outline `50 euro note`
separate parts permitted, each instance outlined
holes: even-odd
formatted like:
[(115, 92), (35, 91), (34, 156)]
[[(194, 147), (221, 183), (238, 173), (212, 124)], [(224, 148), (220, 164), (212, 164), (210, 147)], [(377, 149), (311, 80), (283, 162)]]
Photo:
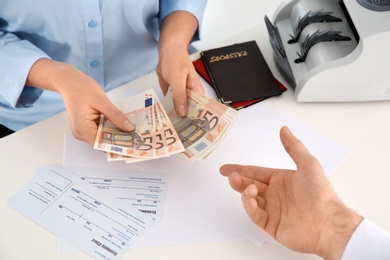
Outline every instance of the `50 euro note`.
[(170, 90), (162, 102), (160, 102), (155, 94), (153, 88), (140, 94), (121, 100), (117, 105), (119, 109), (123, 112), (135, 126), (135, 130), (129, 133), (123, 132), (118, 129), (108, 120), (102, 115), (94, 146), (95, 149), (107, 151), (107, 161), (124, 161), (127, 163), (132, 163), (164, 157), (180, 153), (190, 161), (203, 159), (217, 147), (229, 130), (238, 114), (237, 111), (217, 101), (195, 92), (187, 91), (188, 112), (185, 117), (180, 117), (176, 115), (173, 104), (172, 94)]
[(170, 119), (163, 106), (159, 100), (157, 100), (155, 105), (162, 124), (162, 131), (164, 134), (167, 144), (167, 148), (171, 156), (172, 155), (185, 151), (185, 148), (174, 127)]
[(237, 115), (237, 111), (216, 101), (191, 91), (187, 91), (187, 100), (188, 108), (187, 115), (184, 117), (177, 116), (174, 110), (171, 91), (169, 91), (164, 100), (164, 107), (179, 137), (185, 148), (185, 151), (181, 154), (191, 161), (204, 159), (209, 153), (215, 149), (229, 130)]
[(117, 104), (118, 108), (122, 111), (133, 124), (135, 127), (134, 131), (130, 132), (124, 132), (115, 127), (103, 114), (101, 117), (94, 145), (94, 149), (113, 153), (119, 155), (130, 156), (140, 158), (154, 158), (156, 155), (156, 132), (155, 117), (153, 108), (154, 100), (154, 90), (147, 90), (147, 91), (131, 97), (122, 100)]
[[(173, 155), (184, 151), (185, 149), (178, 136), (172, 124), (160, 102), (157, 98), (154, 107), (156, 116), (156, 120), (158, 127), (157, 135), (158, 137), (157, 145), (156, 150), (157, 148), (157, 154), (156, 158), (159, 158)], [(125, 163), (130, 163), (148, 160), (147, 158), (140, 159), (138, 158), (132, 158), (124, 157)]]
[(229, 131), (239, 113), (239, 111), (217, 101), (209, 98), (196, 92), (191, 92), (190, 95), (199, 102), (210, 107), (215, 111), (219, 111), (219, 113), (223, 114), (221, 120), (221, 124), (217, 128), (218, 135), (214, 142), (211, 145), (207, 151), (204, 151), (200, 157), (195, 159), (203, 159), (207, 157), (222, 141)]
[[(147, 155), (143, 149), (140, 153), (123, 153), (122, 151), (112, 151), (112, 141), (110, 141), (108, 145), (107, 142), (98, 141), (99, 145), (98, 148), (104, 146), (103, 150), (107, 151), (107, 161), (124, 161), (127, 163), (131, 163), (165, 157), (184, 151), (184, 148), (179, 139), (170, 121), (158, 99), (153, 89), (151, 89), (141, 94), (131, 97), (121, 101), (117, 106), (123, 111), (130, 110), (141, 107), (145, 104), (140, 100), (151, 98), (152, 97), (153, 102), (149, 102), (147, 109), (148, 109), (149, 116), (143, 115), (142, 112), (144, 108), (125, 113), (133, 124), (135, 125), (135, 133), (141, 132), (143, 134), (139, 135), (144, 142), (153, 143), (153, 148), (148, 150)], [(134, 133), (124, 133), (112, 126), (114, 128), (108, 130), (118, 132), (128, 138)], [(114, 142), (120, 146), (129, 146), (130, 140), (119, 144), (117, 140)], [(110, 123), (105, 122), (106, 133)], [(153, 125), (153, 131), (150, 131), (150, 125)], [(97, 135), (101, 135), (100, 130)], [(121, 148), (113, 147), (117, 150)], [(137, 105), (134, 105), (134, 101)]]

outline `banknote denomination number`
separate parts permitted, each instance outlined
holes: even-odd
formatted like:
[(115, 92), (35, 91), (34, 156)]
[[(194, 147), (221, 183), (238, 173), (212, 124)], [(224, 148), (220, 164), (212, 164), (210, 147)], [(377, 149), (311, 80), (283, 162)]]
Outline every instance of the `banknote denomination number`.
[(207, 123), (206, 125), (206, 129), (204, 129), (208, 132), (212, 131), (218, 123), (219, 120), (217, 116), (213, 116), (213, 114), (209, 111), (207, 110), (203, 116)]
[(168, 130), (167, 128), (164, 132), (166, 136), (167, 145), (169, 146), (170, 145), (174, 144), (176, 142), (176, 138), (172, 135), (174, 135), (172, 130), (170, 127)]
[(137, 147), (137, 150), (144, 151), (148, 151), (153, 149), (153, 137), (151, 136), (149, 137), (145, 137), (143, 138), (144, 142), (142, 145), (142, 146)]
[(157, 139), (156, 142), (156, 149), (158, 150), (164, 147), (164, 143), (162, 142), (163, 138), (162, 139), (162, 134), (156, 134)]

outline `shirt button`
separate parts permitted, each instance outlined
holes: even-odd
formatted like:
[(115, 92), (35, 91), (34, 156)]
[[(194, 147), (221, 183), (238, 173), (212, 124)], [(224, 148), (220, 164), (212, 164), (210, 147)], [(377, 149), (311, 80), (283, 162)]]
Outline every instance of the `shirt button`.
[(96, 60), (94, 60), (90, 63), (90, 67), (95, 68), (97, 68), (100, 64), (100, 62)]
[(88, 23), (88, 27), (93, 28), (95, 28), (97, 25), (97, 21), (93, 20), (92, 20)]

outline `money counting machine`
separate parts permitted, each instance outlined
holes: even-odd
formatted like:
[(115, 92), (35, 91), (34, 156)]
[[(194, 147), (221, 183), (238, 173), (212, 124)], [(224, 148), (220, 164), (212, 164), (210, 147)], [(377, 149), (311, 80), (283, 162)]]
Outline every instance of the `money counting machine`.
[(298, 102), (366, 101), (379, 100), (390, 100), (390, 0), (287, 0), (276, 10), (272, 23), (266, 15), (265, 20), (278, 69), (293, 89)]

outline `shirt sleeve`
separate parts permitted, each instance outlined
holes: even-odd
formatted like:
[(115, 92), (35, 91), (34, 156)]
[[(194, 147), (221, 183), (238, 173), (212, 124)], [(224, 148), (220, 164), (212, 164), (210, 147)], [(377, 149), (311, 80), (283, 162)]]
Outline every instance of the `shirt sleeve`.
[[(4, 106), (17, 107), (21, 106), (26, 107), (30, 106), (40, 95), (43, 91), (41, 89), (31, 88), (25, 88), (25, 82), (32, 65), (39, 59), (43, 57), (48, 57), (45, 53), (29, 42), (25, 40), (20, 40), (15, 34), (0, 31), (0, 103)], [(22, 100), (18, 99), (22, 96)]]
[(390, 259), (390, 234), (376, 225), (372, 223), (367, 220), (363, 220), (353, 234), (350, 240), (347, 245), (342, 258), (343, 260), (376, 259)]
[(160, 24), (161, 22), (166, 16), (175, 11), (181, 10), (183, 11), (187, 11), (193, 14), (196, 18), (198, 22), (198, 29), (192, 40), (199, 40), (200, 38), (200, 33), (203, 17), (204, 11), (207, 1), (208, 0), (178, 0), (174, 1), (170, 0), (160, 0), (160, 9), (159, 20)]

